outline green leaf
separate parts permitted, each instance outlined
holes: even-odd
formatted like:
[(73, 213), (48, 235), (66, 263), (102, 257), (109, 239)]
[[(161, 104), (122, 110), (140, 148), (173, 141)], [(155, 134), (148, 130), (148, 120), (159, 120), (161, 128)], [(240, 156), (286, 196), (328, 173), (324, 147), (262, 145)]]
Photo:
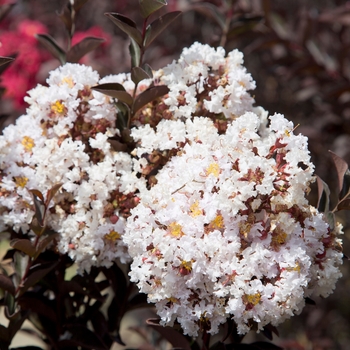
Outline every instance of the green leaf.
[(0, 288), (12, 294), (13, 296), (15, 293), (15, 287), (11, 278), (3, 274), (1, 274), (0, 277)]
[(341, 200), (348, 196), (350, 192), (350, 174), (349, 167), (348, 163), (331, 151), (328, 152), (330, 152), (335, 165), (338, 177), (339, 195), (339, 200)]
[(155, 86), (151, 87), (144, 91), (136, 97), (134, 102), (133, 109), (133, 113), (135, 113), (144, 106), (148, 103), (162, 96), (163, 96), (169, 92), (169, 88), (168, 87), (164, 85), (159, 85), (161, 86)]
[(171, 24), (181, 13), (181, 11), (174, 11), (176, 12), (171, 12), (164, 15), (160, 17), (147, 26), (146, 33), (144, 41), (144, 46), (147, 47), (155, 40), (155, 38), (165, 30), (167, 26)]
[(133, 67), (131, 70), (131, 80), (136, 84), (134, 85), (138, 85), (139, 82), (145, 79), (148, 79), (152, 78), (147, 74), (147, 72), (140, 67)]
[(131, 38), (130, 37), (129, 53), (130, 51), (131, 61), (131, 66), (134, 67), (140, 66), (141, 62), (141, 50), (138, 44)]
[(67, 53), (67, 62), (77, 63), (83, 56), (90, 52), (94, 50), (99, 46), (106, 40), (102, 38), (91, 37), (87, 37), (72, 47)]
[(167, 3), (165, 0), (139, 0), (140, 10), (141, 14), (144, 18), (148, 18), (150, 15), (164, 6), (168, 4)]
[(222, 13), (218, 10), (218, 7), (212, 4), (205, 2), (203, 3), (197, 3), (191, 6), (190, 9), (198, 12), (209, 18), (210, 18), (217, 22), (217, 24), (222, 28), (220, 29), (224, 30), (226, 26), (226, 20)]
[(37, 283), (44, 277), (59, 264), (59, 261), (55, 261), (53, 262), (49, 262), (32, 266), (29, 270), (27, 278), (24, 280), (23, 285), (20, 290), (21, 295), (31, 287), (35, 285)]
[(51, 36), (47, 34), (36, 34), (35, 36), (39, 42), (43, 44), (50, 52), (53, 56), (59, 60), (61, 64), (62, 65), (66, 63), (66, 54), (65, 52)]
[(105, 13), (106, 16), (111, 19), (114, 24), (116, 25), (138, 44), (141, 48), (142, 42), (142, 37), (141, 32), (137, 29), (136, 24), (136, 23), (129, 18), (120, 14), (116, 13)]
[(325, 213), (329, 211), (329, 207), (330, 201), (329, 199), (330, 195), (330, 191), (328, 186), (320, 177), (316, 175), (318, 190), (318, 202), (317, 207), (320, 212), (324, 212)]
[(10, 243), (10, 245), (11, 247), (20, 251), (31, 257), (34, 257), (36, 253), (36, 250), (32, 243), (29, 239), (13, 239)]
[(126, 103), (127, 105), (131, 106), (133, 102), (133, 99), (131, 95), (125, 91), (124, 87), (121, 84), (117, 83), (104, 83), (106, 84), (102, 84), (92, 87), (93, 91), (94, 90), (112, 97), (117, 99), (122, 102)]

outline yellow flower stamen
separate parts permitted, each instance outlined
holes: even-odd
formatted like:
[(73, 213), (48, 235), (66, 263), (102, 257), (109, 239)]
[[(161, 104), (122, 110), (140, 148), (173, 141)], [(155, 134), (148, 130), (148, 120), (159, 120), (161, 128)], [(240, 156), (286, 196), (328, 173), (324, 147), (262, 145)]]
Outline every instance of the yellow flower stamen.
[(211, 174), (215, 176), (216, 177), (218, 177), (220, 173), (220, 169), (219, 164), (215, 163), (211, 163), (207, 169), (206, 170), (206, 175), (209, 176)]
[(261, 298), (261, 294), (259, 293), (255, 293), (257, 294), (246, 295), (246, 299), (248, 303), (254, 305), (254, 306), (258, 304), (259, 303)]
[(66, 83), (70, 88), (73, 88), (74, 87), (74, 83), (72, 77), (64, 77), (62, 80), (62, 84)]
[(174, 236), (175, 237), (180, 237), (184, 235), (184, 233), (182, 231), (182, 226), (179, 224), (175, 222), (173, 222), (169, 224), (168, 227), (170, 234)]
[(192, 217), (196, 217), (201, 215), (202, 213), (202, 211), (199, 206), (199, 202), (197, 201), (193, 203), (190, 207), (190, 214)]
[(111, 233), (105, 235), (104, 237), (108, 240), (113, 241), (113, 242), (121, 238), (121, 236), (118, 232), (114, 231), (109, 232)]
[(56, 114), (57, 114), (61, 115), (65, 113), (65, 107), (63, 103), (59, 101), (57, 101), (51, 105), (51, 110)]
[(217, 215), (211, 222), (210, 225), (212, 229), (220, 229), (224, 228), (224, 220), (221, 214)]
[(192, 271), (192, 261), (188, 261), (182, 260), (181, 263), (180, 268), (182, 268), (188, 271), (188, 272)]
[(28, 178), (23, 176), (24, 177), (20, 176), (19, 177), (15, 177), (15, 181), (17, 186), (20, 187), (24, 188), (28, 181)]
[(21, 142), (21, 143), (25, 149), (26, 151), (30, 152), (35, 145), (34, 141), (31, 137), (27, 136), (24, 136)]

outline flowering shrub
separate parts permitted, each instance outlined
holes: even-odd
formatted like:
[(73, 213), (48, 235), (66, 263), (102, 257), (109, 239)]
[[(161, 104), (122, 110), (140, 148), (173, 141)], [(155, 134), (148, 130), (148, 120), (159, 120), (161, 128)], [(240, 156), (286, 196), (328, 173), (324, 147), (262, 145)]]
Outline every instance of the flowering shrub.
[[(335, 222), (334, 211), (350, 208), (350, 173), (346, 162), (332, 153), (337, 170), (340, 192), (335, 210), (329, 210), (329, 189), (321, 179), (315, 176), (306, 137), (296, 132), (296, 127), (281, 114), (270, 114), (255, 103), (252, 93), (257, 85), (243, 64), (243, 54), (236, 49), (226, 53), (224, 48), (195, 43), (184, 49), (178, 60), (156, 71), (143, 62), (145, 50), (179, 13), (168, 13), (148, 24), (148, 18), (165, 4), (161, 0), (140, 1), (140, 11), (144, 19), (142, 32), (131, 19), (117, 13), (106, 14), (117, 26), (130, 36), (131, 72), (101, 77), (92, 68), (75, 62), (102, 43), (102, 39), (87, 37), (75, 43), (73, 22), (84, 1), (67, 3), (66, 12), (61, 13), (69, 38), (67, 51), (51, 37), (43, 33), (38, 38), (63, 64), (50, 73), (45, 85), (39, 85), (28, 92), (26, 113), (5, 129), (0, 137), (0, 230), (10, 233), (12, 249), (5, 254), (12, 261), (15, 273), (11, 276), (1, 264), (0, 285), (9, 325), (0, 329), (0, 348), (8, 348), (15, 334), (25, 319), (30, 318), (53, 348), (109, 349), (115, 341), (123, 345), (119, 332), (121, 320), (127, 311), (144, 305), (145, 299), (154, 306), (160, 320), (148, 322), (153, 326), (181, 326), (184, 336), (168, 327), (159, 332), (175, 347), (189, 349), (199, 345), (189, 345), (189, 338), (198, 338), (203, 350), (210, 347), (210, 335), (219, 334), (227, 324), (227, 339), (238, 342), (251, 330), (271, 335), (283, 321), (301, 312), (307, 300), (316, 296), (327, 297), (332, 293), (339, 278), (343, 255), (339, 235), (343, 233), (342, 224)], [(317, 209), (307, 199), (311, 184), (316, 181), (319, 190)], [(75, 262), (78, 275), (68, 279), (65, 270)], [(254, 343), (249, 349), (279, 348), (267, 343)], [(236, 344), (219, 342), (215, 349), (235, 348)], [(108, 287), (115, 295), (107, 307), (105, 291)], [(10, 58), (2, 58), (0, 64), (7, 64)]]
[[(57, 247), (62, 254), (68, 254), (79, 266), (80, 271), (90, 271), (91, 266), (110, 266), (117, 258), (124, 264), (132, 257), (131, 278), (156, 306), (163, 323), (172, 325), (177, 318), (186, 334), (196, 336), (201, 328), (217, 334), (219, 325), (232, 315), (239, 333), (244, 334), (256, 323), (258, 331), (268, 324), (276, 325), (303, 308), (304, 298), (313, 295), (329, 296), (338, 278), (342, 255), (336, 249), (341, 227), (331, 230), (319, 212), (307, 203), (305, 196), (313, 179), (313, 168), (307, 148), (307, 138), (293, 133), (293, 124), (278, 114), (268, 117), (262, 108), (253, 107), (254, 100), (247, 91), (256, 86), (243, 66), (241, 53), (233, 51), (226, 57), (222, 48), (216, 50), (196, 42), (191, 48), (185, 50), (178, 61), (155, 73), (158, 80), (169, 88), (168, 94), (144, 107), (134, 115), (132, 134), (137, 146), (131, 153), (114, 151), (108, 140), (120, 133), (115, 127), (116, 109), (111, 98), (91, 90), (91, 86), (109, 82), (122, 83), (127, 91), (133, 91), (134, 84), (127, 75), (112, 76), (99, 80), (98, 74), (87, 67), (74, 64), (67, 64), (51, 73), (46, 87), (40, 85), (29, 92), (27, 114), (18, 119), (16, 125), (7, 127), (0, 139), (2, 178), (2, 228), (13, 227), (16, 231), (29, 232), (35, 213), (31, 189), (46, 193), (57, 184), (63, 185), (47, 209), (46, 220), (49, 228), (58, 233)], [(143, 91), (150, 83), (146, 82), (138, 87)], [(162, 115), (155, 113), (162, 105)], [(157, 164), (157, 156), (163, 164)]]

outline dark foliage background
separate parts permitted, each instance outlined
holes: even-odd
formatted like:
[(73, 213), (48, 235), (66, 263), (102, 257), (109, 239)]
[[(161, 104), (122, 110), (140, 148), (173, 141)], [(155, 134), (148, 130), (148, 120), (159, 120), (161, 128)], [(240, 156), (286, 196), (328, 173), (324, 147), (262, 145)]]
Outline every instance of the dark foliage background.
[[(336, 173), (328, 149), (350, 163), (350, 2), (338, 0), (296, 0), (292, 1), (276, 0), (236, 0), (230, 5), (220, 0), (205, 1), (171, 0), (163, 12), (182, 10), (182, 16), (172, 23), (152, 45), (146, 53), (145, 60), (154, 69), (160, 68), (178, 57), (183, 48), (197, 41), (214, 45), (224, 44), (227, 51), (237, 48), (245, 53), (245, 64), (258, 84), (254, 93), (257, 105), (262, 106), (271, 113), (277, 112), (282, 113), (296, 125), (300, 124), (296, 130), (309, 137), (309, 146), (317, 174), (330, 185), (334, 202), (337, 191)], [(345, 350), (350, 348), (350, 305), (348, 298), (350, 287), (349, 262), (344, 261), (343, 277), (339, 282), (333, 295), (324, 300), (315, 300), (316, 306), (307, 306), (300, 316), (296, 316), (279, 327), (280, 336), (273, 341), (286, 349), (338, 349)], [(141, 27), (142, 19), (138, 12), (137, 0), (110, 1), (106, 0), (93, 1), (89, 0), (82, 8), (77, 19), (76, 30), (85, 31), (94, 26), (100, 26), (109, 36), (106, 45), (89, 54), (88, 61), (102, 75), (130, 71), (129, 42), (127, 36), (104, 16), (104, 12), (117, 12), (134, 19)], [(1, 25), (2, 31), (11, 29), (26, 18), (44, 23), (51, 35), (64, 46), (66, 38), (64, 26), (56, 14), (66, 1), (46, 0), (19, 0)], [(25, 110), (14, 110), (10, 100), (1, 101), (1, 113), (9, 116), (2, 119), (3, 125), (10, 123)], [(93, 284), (87, 279), (76, 277), (73, 284), (65, 287), (76, 292), (75, 308), (84, 302), (78, 298), (80, 287), (92, 288)], [(342, 214), (339, 218), (345, 226), (344, 253), (350, 255), (350, 217)], [(58, 61), (50, 58), (41, 66), (37, 76), (37, 81), (42, 81), (50, 70), (58, 66)], [(97, 310), (106, 300), (99, 295), (105, 285), (97, 284), (94, 293), (96, 317), (102, 317)], [(108, 283), (112, 283), (115, 294), (127, 292), (120, 290), (110, 271), (102, 271)], [(60, 273), (72, 263), (61, 259), (52, 269)], [(310, 196), (311, 203), (316, 204), (317, 195), (316, 187)], [(53, 254), (44, 257), (46, 262), (56, 261), (58, 257)], [(49, 336), (56, 337), (63, 332), (53, 328)], [(23, 305), (30, 303), (33, 293), (26, 295)], [(51, 310), (60, 306), (54, 305), (37, 305)], [(63, 295), (55, 279), (56, 295)], [(60, 326), (65, 327), (70, 325), (69, 317)], [(229, 27), (220, 18), (230, 18)], [(116, 267), (114, 274), (122, 276), (121, 271)], [(100, 321), (100, 326), (113, 327)], [(52, 315), (40, 315), (49, 320)], [(112, 320), (116, 325), (120, 320)], [(53, 277), (51, 272), (47, 278)]]

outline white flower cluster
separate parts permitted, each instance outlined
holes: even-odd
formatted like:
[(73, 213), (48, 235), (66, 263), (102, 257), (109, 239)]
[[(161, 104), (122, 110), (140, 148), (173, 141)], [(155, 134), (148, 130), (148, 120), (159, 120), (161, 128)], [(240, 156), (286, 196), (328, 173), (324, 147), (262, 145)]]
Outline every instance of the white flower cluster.
[(110, 266), (117, 257), (124, 262), (129, 259), (125, 245), (121, 239), (125, 224), (125, 218), (120, 213), (123, 203), (132, 202), (134, 188), (129, 180), (132, 164), (131, 156), (126, 153), (113, 151), (107, 140), (119, 132), (115, 128), (116, 110), (111, 100), (103, 94), (91, 90), (91, 86), (99, 84), (99, 75), (90, 68), (76, 64), (68, 64), (52, 72), (47, 80), (48, 86), (38, 86), (29, 92), (27, 114), (19, 117), (15, 125), (7, 127), (0, 138), (1, 182), (0, 208), (2, 213), (0, 224), (2, 230), (9, 226), (17, 231), (21, 230), (26, 233), (34, 215), (33, 201), (29, 189), (39, 190), (44, 195), (55, 185), (61, 183), (63, 188), (54, 198), (47, 213), (47, 223), (49, 228), (59, 233), (58, 249), (62, 253), (66, 253), (78, 263), (80, 271), (88, 270), (94, 265)]
[[(87, 67), (68, 64), (51, 73), (47, 87), (39, 86), (29, 93), (27, 114), (19, 118), (15, 126), (7, 127), (0, 139), (1, 175), (0, 192), (1, 230), (10, 227), (30, 233), (30, 224), (34, 214), (32, 198), (28, 189), (37, 189), (44, 194), (59, 182), (63, 186), (50, 205), (46, 219), (49, 227), (59, 233), (58, 249), (76, 261), (81, 271), (97, 266), (110, 266), (118, 257), (123, 263), (133, 258), (130, 277), (156, 306), (163, 325), (172, 325), (177, 319), (186, 334), (193, 336), (204, 329), (214, 334), (229, 317), (233, 319), (240, 334), (247, 333), (253, 326), (260, 330), (268, 324), (276, 325), (303, 309), (305, 297), (316, 295), (326, 296), (331, 293), (340, 274), (342, 255), (337, 249), (340, 225), (333, 232), (318, 211), (309, 204), (305, 196), (313, 179), (313, 165), (310, 161), (306, 138), (293, 133), (293, 124), (278, 114), (269, 117), (261, 107), (253, 107), (254, 101), (248, 91), (255, 88), (254, 82), (243, 66), (243, 55), (235, 49), (225, 57), (225, 51), (196, 43), (183, 51), (179, 60), (154, 73), (154, 84), (164, 84), (170, 89), (168, 94), (145, 105), (131, 119), (131, 135), (135, 142), (135, 150), (115, 152), (108, 142), (108, 138), (121, 136), (115, 127), (116, 109), (110, 98), (91, 90), (91, 85), (117, 81), (132, 93), (134, 86), (129, 75), (110, 76), (100, 80), (97, 74)], [(144, 81), (138, 88), (138, 94), (148, 87), (151, 81)]]

